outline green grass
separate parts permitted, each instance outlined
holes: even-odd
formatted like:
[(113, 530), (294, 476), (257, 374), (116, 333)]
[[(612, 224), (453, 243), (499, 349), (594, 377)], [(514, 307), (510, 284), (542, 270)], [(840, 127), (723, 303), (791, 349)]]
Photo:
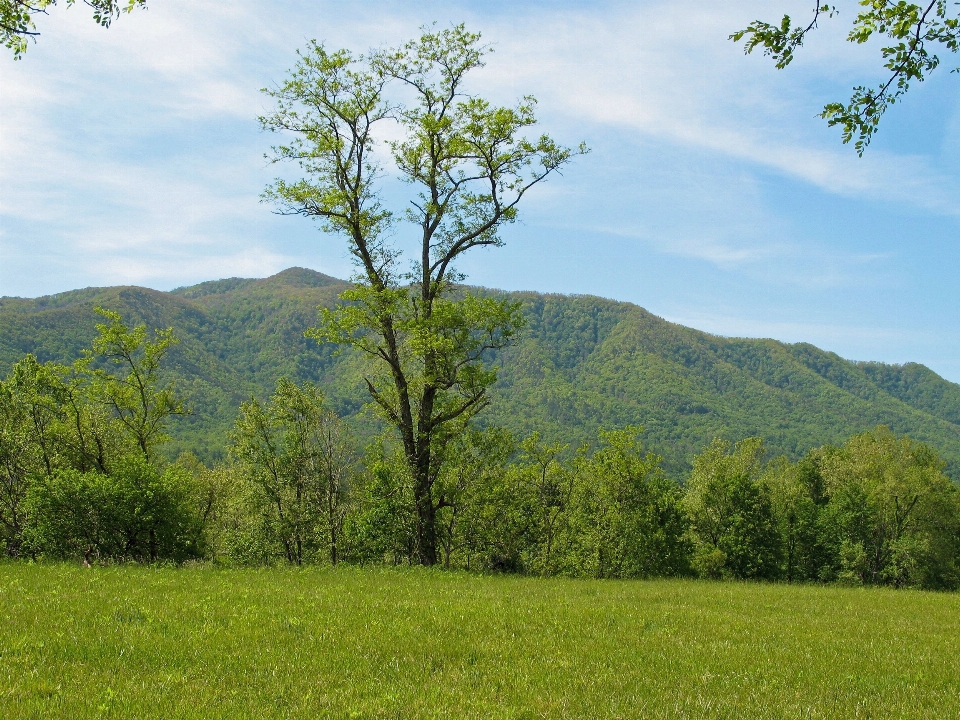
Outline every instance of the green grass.
[(265, 718), (960, 718), (960, 595), (876, 590), (676, 581), (613, 582), (478, 576), (413, 570), (339, 569), (280, 569), (236, 570), (124, 567), (89, 569), (60, 565), (0, 564), (0, 717)]

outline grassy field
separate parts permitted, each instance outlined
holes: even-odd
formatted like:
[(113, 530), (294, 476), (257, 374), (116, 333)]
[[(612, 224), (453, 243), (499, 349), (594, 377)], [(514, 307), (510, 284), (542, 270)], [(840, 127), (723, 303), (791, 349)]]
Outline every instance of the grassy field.
[(0, 718), (320, 718), (960, 718), (960, 594), (680, 581), (604, 582), (477, 576), (416, 570), (310, 569), (217, 570), (126, 567), (88, 569), (59, 565), (0, 564)]

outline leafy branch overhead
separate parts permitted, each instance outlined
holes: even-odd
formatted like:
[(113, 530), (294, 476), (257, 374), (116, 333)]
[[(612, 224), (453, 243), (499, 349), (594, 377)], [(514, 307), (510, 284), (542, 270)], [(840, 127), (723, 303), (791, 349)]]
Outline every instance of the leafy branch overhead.
[[(861, 8), (847, 37), (848, 42), (864, 44), (876, 35), (887, 38), (890, 43), (881, 48), (881, 55), (888, 75), (878, 86), (856, 86), (848, 103), (834, 102), (826, 104), (820, 115), (831, 126), (840, 126), (844, 144), (854, 139), (857, 152), (861, 156), (877, 130), (883, 114), (907, 92), (914, 81), (921, 82), (940, 65), (940, 51), (957, 52), (960, 47), (960, 19), (955, 1), (935, 0), (922, 4), (885, 0), (859, 0)], [(817, 0), (810, 23), (795, 25), (789, 15), (784, 15), (778, 26), (758, 20), (729, 37), (736, 42), (746, 38), (744, 50), (748, 54), (759, 48), (774, 60), (778, 69), (783, 69), (793, 61), (795, 52), (804, 42), (808, 34), (817, 28), (821, 18), (832, 18), (840, 13), (836, 5), (823, 4)]]
[[(0, 0), (0, 39), (5, 47), (9, 48), (13, 51), (15, 59), (20, 59), (27, 48), (28, 39), (39, 36), (35, 23), (35, 16), (42, 14), (47, 14), (48, 8), (56, 5), (58, 0)], [(128, 13), (137, 7), (145, 8), (148, 0), (83, 0), (84, 4), (93, 9), (93, 20), (103, 27), (109, 27), (114, 19), (123, 12)], [(64, 0), (67, 6), (75, 5), (76, 0)]]

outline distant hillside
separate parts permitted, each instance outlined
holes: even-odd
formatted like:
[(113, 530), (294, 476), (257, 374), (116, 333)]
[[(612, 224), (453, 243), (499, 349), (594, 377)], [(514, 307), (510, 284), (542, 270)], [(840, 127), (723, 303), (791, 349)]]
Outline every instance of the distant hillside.
[[(839, 441), (881, 423), (932, 445), (948, 462), (952, 476), (960, 479), (960, 389), (923, 366), (851, 362), (807, 344), (790, 345), (771, 340), (722, 338), (670, 323), (634, 305), (595, 297), (510, 293), (523, 304), (527, 323), (521, 340), (496, 360), (501, 373), (491, 407), (483, 414), (483, 422), (501, 424), (523, 434), (538, 429), (547, 437), (576, 445), (594, 437), (598, 427), (643, 424), (648, 446), (664, 456), (667, 469), (678, 474), (715, 435), (735, 439), (750, 435), (764, 436), (772, 451), (795, 458), (815, 446)], [(166, 293), (137, 287), (89, 288), (36, 299), (0, 298), (0, 375), (28, 351), (45, 360), (69, 361), (94, 338), (97, 304), (119, 311), (131, 322), (156, 327), (173, 326), (182, 341), (172, 355), (169, 371), (195, 412), (175, 425), (173, 451), (193, 449), (209, 460), (220, 455), (239, 403), (252, 394), (266, 395), (279, 375), (321, 382), (341, 413), (355, 417), (366, 401), (362, 385), (363, 361), (353, 353), (334, 354), (335, 347), (321, 347), (301, 335), (315, 321), (317, 305), (331, 306), (347, 283), (306, 269), (293, 268), (268, 278), (212, 281)], [(360, 415), (357, 422), (369, 428), (371, 421)]]

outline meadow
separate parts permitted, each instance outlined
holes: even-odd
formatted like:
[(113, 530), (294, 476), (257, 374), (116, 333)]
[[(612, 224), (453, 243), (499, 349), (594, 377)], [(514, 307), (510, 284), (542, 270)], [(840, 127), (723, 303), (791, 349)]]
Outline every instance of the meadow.
[(0, 717), (11, 718), (507, 718), (937, 718), (960, 717), (960, 595), (914, 591), (680, 580), (602, 581), (475, 575), (410, 568), (227, 569), (120, 566), (86, 569), (72, 565), (0, 564)]

